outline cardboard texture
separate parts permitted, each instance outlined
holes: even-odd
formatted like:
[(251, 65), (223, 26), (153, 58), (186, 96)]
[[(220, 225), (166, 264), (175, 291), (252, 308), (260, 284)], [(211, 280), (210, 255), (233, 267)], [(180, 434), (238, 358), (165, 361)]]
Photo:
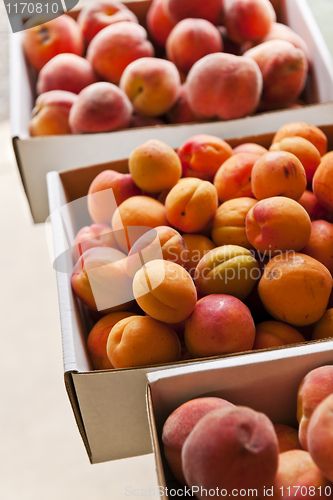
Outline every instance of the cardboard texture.
[[(123, 172), (127, 172), (127, 159), (99, 165), (65, 171), (48, 173), (47, 178), (50, 213), (53, 236), (54, 254), (63, 258), (61, 271), (57, 270), (57, 280), (62, 336), (65, 379), (66, 386), (76, 420), (91, 462), (95, 463), (151, 453), (152, 449), (145, 401), (146, 387), (146, 373), (186, 365), (199, 367), (209, 359), (187, 361), (161, 366), (116, 370), (92, 371), (86, 348), (86, 339), (91, 325), (88, 320), (85, 308), (81, 307), (71, 289), (70, 278), (74, 264), (70, 250), (70, 242), (74, 240), (75, 235), (80, 228), (91, 223), (87, 209), (83, 211), (78, 219), (71, 211), (71, 206), (66, 206), (64, 220), (56, 216), (56, 211), (67, 204), (86, 195), (91, 182), (96, 175), (107, 168)], [(244, 142), (255, 142), (266, 147), (270, 146), (274, 133), (261, 135), (237, 137), (228, 141), (232, 147)], [(333, 149), (333, 125), (320, 127), (328, 138), (329, 150)], [(315, 349), (326, 351), (328, 343), (319, 343)], [(304, 347), (304, 352), (309, 353), (313, 352), (312, 343)], [(282, 356), (289, 351), (287, 347), (281, 350)], [(251, 352), (251, 356), (244, 355), (244, 358), (255, 360)], [(226, 355), (223, 362), (231, 363)]]
[[(65, 136), (39, 137), (31, 138), (28, 132), (29, 117), (34, 104), (35, 96), (34, 88), (36, 78), (26, 65), (22, 50), (22, 33), (12, 34), (10, 43), (11, 119), (13, 143), (18, 166), (34, 222), (44, 222), (48, 215), (48, 208), (46, 182), (46, 173), (50, 171), (59, 171), (126, 158), (135, 147), (149, 139), (160, 139), (175, 148), (192, 135), (199, 133), (211, 134), (226, 139), (246, 135), (250, 129), (259, 133), (272, 132), (282, 125), (291, 121), (307, 121), (317, 125), (331, 122), (332, 107), (326, 107), (323, 103), (333, 101), (333, 66), (331, 56), (311, 12), (306, 0), (272, 0), (280, 20), (288, 25), (308, 43), (312, 64), (304, 95), (306, 102), (310, 105), (297, 109), (264, 113), (238, 120), (200, 124), (185, 125), (170, 125), (106, 133)], [(139, 0), (125, 3), (139, 18), (143, 25), (151, 0)], [(77, 12), (69, 13), (75, 18)]]
[(163, 456), (163, 445), (161, 439), (161, 435), (164, 422), (171, 413), (182, 404), (194, 398), (211, 396), (220, 397), (238, 405), (248, 406), (267, 415), (274, 422), (297, 427), (296, 406), (298, 388), (304, 376), (313, 369), (323, 365), (333, 364), (333, 340), (326, 340), (301, 346), (255, 353), (245, 356), (236, 356), (232, 358), (175, 368), (167, 371), (157, 371), (148, 375), (147, 403), (151, 432), (151, 436), (155, 459), (158, 484), (163, 490), (165, 494), (160, 497), (164, 500), (176, 497), (167, 495), (165, 488), (182, 488), (174, 478)]

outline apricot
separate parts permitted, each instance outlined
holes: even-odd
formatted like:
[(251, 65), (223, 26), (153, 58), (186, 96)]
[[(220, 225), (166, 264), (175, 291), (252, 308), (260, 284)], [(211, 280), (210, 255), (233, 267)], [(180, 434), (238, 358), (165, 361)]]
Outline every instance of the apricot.
[(231, 199), (243, 197), (253, 197), (251, 182), (252, 170), (255, 163), (260, 157), (259, 155), (252, 153), (239, 153), (233, 155), (224, 162), (216, 173), (214, 180), (214, 185), (217, 189), (218, 197), (221, 202), (224, 202)]
[(311, 221), (316, 220), (322, 220), (333, 221), (332, 212), (321, 206), (316, 199), (312, 191), (305, 190), (302, 196), (297, 200), (305, 209), (310, 217)]
[(47, 92), (37, 97), (31, 116), (29, 123), (29, 133), (32, 137), (37, 136), (60, 135), (67, 135), (71, 133), (71, 130), (69, 124), (69, 116), (71, 108), (77, 99), (77, 95), (71, 92), (59, 90), (52, 90), (54, 91)]
[(308, 429), (307, 437), (308, 449), (312, 459), (319, 468), (324, 476), (330, 481), (333, 482), (333, 455), (332, 457), (333, 443), (333, 393), (332, 393), (319, 403), (312, 414)]
[(225, 294), (234, 296), (241, 300), (245, 299), (253, 289), (260, 275), (259, 265), (250, 250), (236, 245), (225, 245), (216, 248), (205, 254), (199, 263), (195, 271), (194, 278), (198, 291), (203, 296), (213, 294)]
[(252, 59), (225, 53), (213, 53), (202, 58), (194, 64), (189, 72), (186, 80), (188, 101), (191, 108), (195, 114), (202, 118), (210, 119), (217, 118), (223, 120), (235, 119), (250, 115), (257, 109), (262, 91), (262, 76), (259, 67), (256, 62)]
[(274, 424), (274, 428), (278, 439), (279, 447), (279, 453), (283, 453), (290, 450), (297, 449), (301, 449), (301, 446), (299, 442), (297, 429), (294, 428), (287, 425), (281, 424)]
[(208, 0), (204, 2), (201, 0), (164, 0), (163, 7), (165, 11), (175, 23), (187, 18), (198, 18), (205, 19), (216, 25), (222, 12), (222, 4), (221, 0)]
[(238, 245), (249, 249), (253, 248), (246, 235), (245, 225), (245, 221), (248, 211), (258, 202), (252, 198), (243, 197), (241, 198), (236, 198), (226, 201), (219, 206), (213, 221), (213, 226), (211, 236), (216, 246), (229, 245)]
[(331, 274), (333, 274), (333, 224), (323, 220), (316, 220), (311, 223), (311, 233), (310, 238), (308, 242), (302, 250), (302, 253), (309, 255), (323, 264), (324, 264)]
[(193, 278), (195, 270), (199, 262), (204, 255), (215, 247), (215, 245), (210, 239), (203, 235), (197, 234), (183, 234), (182, 237), (188, 251), (186, 261), (182, 262), (184, 266)]
[(264, 414), (242, 406), (230, 406), (213, 410), (199, 420), (185, 441), (182, 451), (183, 472), (187, 484), (200, 500), (206, 498), (205, 491), (217, 490), (231, 492), (235, 489), (239, 491), (243, 490), (256, 489), (260, 498), (264, 486), (270, 485), (273, 481), (278, 467), (278, 443), (272, 422)]
[(208, 413), (213, 410), (218, 408), (222, 408), (226, 406), (234, 406), (230, 402), (221, 398), (213, 397), (202, 397), (185, 402), (170, 414), (163, 426), (162, 435), (163, 449), (165, 457), (172, 472), (177, 481), (184, 485), (186, 482), (182, 472), (181, 453), (184, 444), (188, 436), (198, 421)]
[(180, 342), (176, 334), (171, 327), (148, 316), (131, 316), (120, 321), (112, 328), (108, 338), (106, 348), (108, 357), (112, 365), (116, 368), (126, 368), (169, 363), (180, 361), (181, 351)]
[(291, 122), (286, 124), (279, 128), (273, 138), (272, 143), (281, 142), (282, 139), (286, 137), (292, 137), (297, 136), (305, 138), (309, 141), (316, 147), (322, 157), (327, 151), (327, 138), (326, 136), (319, 127), (309, 124), (305, 122)]
[(196, 177), (205, 180), (213, 181), (215, 174), (226, 160), (231, 157), (233, 153), (232, 149), (226, 141), (217, 137), (205, 134), (199, 134), (189, 138), (178, 148), (177, 152), (182, 164), (182, 173), (183, 177)]
[(178, 323), (188, 317), (194, 309), (197, 299), (197, 293), (191, 277), (185, 269), (176, 263), (165, 260), (155, 260), (149, 262), (136, 273), (133, 282), (133, 291), (137, 302), (144, 312), (145, 312), (155, 319), (169, 323)]
[(153, 0), (148, 10), (146, 19), (148, 31), (156, 43), (164, 47), (168, 37), (171, 31), (174, 27), (176, 23), (170, 18), (166, 11), (163, 7), (163, 0)]
[(233, 148), (233, 154), (244, 153), (252, 153), (256, 154), (260, 156), (267, 153), (268, 151), (266, 148), (258, 144), (254, 143), (243, 143)]
[(284, 323), (277, 321), (266, 321), (256, 325), (256, 335), (253, 347), (254, 350), (258, 349), (262, 349), (291, 344), (296, 344), (301, 343), (306, 341), (303, 335), (297, 330), (293, 327)]
[(238, 299), (230, 295), (218, 294), (211, 294), (199, 300), (190, 316), (186, 320), (184, 337), (187, 348), (193, 357), (203, 357), (220, 355), (251, 350), (252, 349), (255, 336), (255, 325), (249, 309)]
[(313, 192), (318, 202), (323, 206), (332, 212), (333, 206), (333, 155), (327, 155), (321, 162), (314, 174), (313, 180), (312, 184)]
[(204, 181), (197, 178), (186, 178), (180, 180), (170, 191), (166, 197), (165, 204), (166, 215), (168, 220), (171, 225), (180, 230), (189, 233), (195, 233), (204, 229), (213, 218), (217, 210), (218, 202), (216, 188), (208, 181)]
[(319, 321), (315, 323), (315, 327), (312, 333), (311, 339), (314, 340), (329, 338), (333, 337), (333, 308), (328, 308), (330, 309), (327, 309), (322, 317)]
[(246, 217), (246, 235), (251, 245), (261, 253), (271, 255), (289, 250), (299, 251), (306, 245), (309, 240), (311, 232), (311, 220), (305, 209), (293, 199), (282, 196), (276, 196), (259, 201), (250, 209)]
[(111, 369), (113, 367), (107, 355), (106, 347), (109, 334), (114, 325), (123, 319), (135, 315), (132, 313), (124, 311), (122, 312), (117, 312), (111, 313), (105, 316), (98, 321), (91, 330), (88, 336), (87, 343), (88, 352), (92, 362), (93, 367), (98, 370), (105, 369)]
[(326, 267), (316, 260), (306, 255), (293, 252), (286, 252), (271, 259), (266, 266), (258, 286), (259, 295), (265, 308), (275, 319), (285, 322), (294, 326), (301, 326), (310, 325), (320, 319), (323, 315), (327, 306), (332, 287), (332, 277)]
[(94, 247), (106, 247), (117, 248), (117, 245), (115, 237), (110, 226), (105, 224), (93, 224), (91, 225), (82, 227), (78, 232), (75, 237), (72, 250), (73, 258), (74, 262), (76, 263), (80, 256), (87, 250)]
[(181, 176), (181, 162), (176, 152), (169, 146), (165, 143), (155, 139), (151, 139), (134, 149), (129, 158), (129, 170), (135, 183), (139, 188), (148, 193), (158, 193), (166, 189), (171, 189), (179, 180)]

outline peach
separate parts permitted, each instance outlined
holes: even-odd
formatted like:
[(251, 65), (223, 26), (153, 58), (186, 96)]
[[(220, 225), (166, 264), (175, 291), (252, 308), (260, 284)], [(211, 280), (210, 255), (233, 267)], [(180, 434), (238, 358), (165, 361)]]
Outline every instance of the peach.
[(182, 164), (182, 173), (183, 177), (197, 177), (204, 180), (213, 181), (215, 174), (226, 160), (232, 156), (232, 149), (227, 142), (218, 137), (205, 134), (199, 134), (189, 138), (178, 148), (177, 152)]
[(104, 28), (112, 24), (125, 21), (130, 22), (138, 23), (138, 20), (135, 14), (122, 3), (118, 1), (108, 0), (99, 0), (89, 4), (83, 5), (78, 16), (77, 21), (81, 29), (86, 41), (87, 46), (95, 36), (98, 33)]
[(153, 260), (148, 263), (136, 273), (133, 282), (133, 289), (136, 300), (142, 310), (155, 319), (169, 323), (179, 323), (188, 317), (194, 309), (197, 299), (197, 293), (191, 277), (185, 269), (176, 263), (165, 260)]
[(123, 319), (135, 315), (132, 313), (124, 311), (122, 312), (117, 312), (111, 313), (105, 316), (98, 321), (91, 330), (88, 336), (87, 343), (88, 352), (92, 362), (93, 367), (98, 370), (105, 369), (110, 369), (114, 366), (111, 364), (107, 355), (106, 347), (109, 334), (114, 325)]
[(251, 182), (252, 170), (254, 165), (260, 156), (254, 153), (239, 153), (233, 155), (223, 163), (217, 172), (214, 179), (214, 184), (217, 190), (219, 201), (224, 202), (231, 199), (243, 197), (253, 197)]
[(273, 40), (284, 40), (289, 42), (293, 44), (297, 48), (303, 50), (307, 58), (308, 64), (310, 64), (310, 54), (308, 46), (303, 38), (296, 33), (288, 26), (284, 24), (276, 22), (273, 22), (270, 31), (258, 42), (261, 43)]
[(333, 446), (333, 393), (320, 402), (312, 414), (309, 424), (307, 436), (308, 448), (311, 457), (322, 473), (329, 481), (333, 482), (333, 458), (332, 454)]
[(306, 246), (302, 249), (302, 253), (306, 254), (312, 257), (320, 262), (325, 265), (332, 275), (333, 273), (333, 224), (323, 220), (316, 220), (311, 223), (311, 233), (310, 238)]
[(327, 151), (327, 138), (323, 131), (318, 127), (314, 125), (309, 124), (305, 122), (291, 122), (286, 124), (279, 128), (273, 138), (272, 143), (279, 142), (286, 137), (292, 137), (297, 136), (305, 138), (309, 141), (316, 147), (322, 157)]
[(322, 317), (319, 321), (315, 323), (315, 327), (312, 333), (311, 339), (314, 340), (329, 338), (333, 337), (333, 308), (328, 308), (330, 309), (327, 309)]
[(309, 240), (311, 232), (311, 221), (309, 216), (305, 209), (293, 199), (282, 196), (275, 196), (259, 201), (254, 207), (250, 209), (246, 217), (246, 235), (251, 245), (261, 253), (271, 255), (289, 250), (299, 251), (306, 245)]
[(323, 315), (326, 309), (332, 288), (332, 277), (327, 269), (321, 263), (306, 255), (299, 253), (291, 252), (287, 252), (272, 258), (266, 266), (258, 286), (259, 295), (264, 306), (271, 316), (279, 321), (282, 321), (294, 326), (301, 326), (310, 325), (320, 319)]
[(333, 221), (332, 213), (325, 208), (320, 205), (316, 199), (312, 191), (305, 190), (302, 196), (298, 199), (298, 203), (300, 203), (305, 209), (309, 215), (311, 220), (327, 220), (331, 222)]
[(97, 82), (83, 89), (71, 109), (69, 120), (69, 124), (73, 134), (105, 132), (126, 128), (129, 124), (131, 119), (133, 109), (131, 103), (124, 92), (115, 85), (107, 82)]
[(162, 141), (154, 139), (150, 139), (133, 150), (129, 158), (129, 170), (135, 183), (139, 188), (148, 193), (158, 193), (166, 189), (171, 189), (180, 179), (182, 171), (181, 166), (181, 162), (177, 154), (172, 148)]
[(72, 54), (66, 54), (57, 55), (45, 64), (38, 75), (37, 86), (37, 93), (40, 94), (54, 90), (60, 90), (69, 91), (78, 94), (81, 90), (89, 85), (98, 82), (94, 71), (90, 63), (85, 58)]
[(292, 153), (285, 151), (270, 151), (259, 158), (253, 167), (252, 171), (251, 182), (252, 191), (257, 200), (260, 200), (271, 197), (280, 196), (291, 198), (297, 201), (302, 195), (306, 189), (307, 183), (306, 172), (300, 160)]
[(253, 248), (246, 235), (245, 225), (245, 221), (248, 211), (258, 202), (252, 198), (245, 197), (241, 198), (237, 198), (226, 201), (219, 206), (213, 221), (213, 226), (211, 236), (216, 246), (229, 245), (238, 245), (249, 249)]
[(43, 66), (55, 56), (62, 53), (72, 53), (82, 57), (84, 50), (84, 39), (79, 26), (69, 15), (63, 15), (52, 20), (38, 24), (42, 19), (35, 16), (25, 24), (25, 30), (23, 34), (22, 44), (24, 53), (29, 63), (37, 73), (41, 70)]
[(185, 325), (185, 342), (190, 354), (194, 357), (205, 357), (247, 351), (252, 349), (255, 336), (255, 326), (250, 311), (245, 304), (235, 297), (223, 294), (211, 294), (199, 300), (190, 316), (187, 319)]
[(135, 112), (150, 116), (159, 116), (169, 111), (176, 102), (180, 93), (181, 83), (179, 73), (176, 67), (172, 62), (161, 59), (149, 57), (142, 57), (128, 65), (121, 76), (120, 83), (120, 88), (126, 93), (132, 104)]
[(301, 93), (305, 85), (307, 76), (308, 66), (307, 60), (303, 50), (297, 48), (289, 42), (281, 40), (272, 40), (261, 44), (245, 52), (243, 57), (252, 59), (258, 64), (263, 78), (263, 92), (261, 97), (261, 101), (264, 105), (268, 105), (276, 107), (287, 104), (295, 100)]
[(188, 251), (187, 258), (183, 264), (193, 278), (195, 270), (199, 262), (204, 255), (215, 247), (214, 243), (210, 239), (205, 236), (198, 234), (183, 234), (183, 239)]
[(82, 254), (74, 267), (71, 278), (72, 287), (77, 297), (90, 309), (94, 311), (103, 311), (106, 313), (127, 310), (133, 301), (132, 282), (126, 272), (126, 255), (122, 252), (116, 249), (107, 247), (95, 247), (87, 250)]
[(244, 153), (253, 153), (261, 156), (269, 151), (266, 148), (258, 144), (254, 143), (243, 143), (233, 148), (233, 154)]
[[(141, 194), (141, 190), (136, 186), (131, 175), (132, 174), (125, 174), (109, 169), (103, 171), (95, 177), (89, 187), (87, 200), (89, 213), (92, 219), (96, 223), (102, 223), (111, 224), (111, 221), (116, 208), (127, 199), (133, 196), (137, 196)], [(112, 195), (109, 190), (112, 190), (113, 196)]]
[(87, 250), (94, 247), (106, 247), (117, 248), (117, 244), (114, 235), (110, 226), (105, 224), (94, 224), (82, 227), (78, 232), (75, 237), (72, 251), (74, 262), (76, 263), (80, 256)]
[(171, 32), (166, 43), (166, 54), (168, 59), (173, 62), (180, 71), (186, 75), (196, 61), (209, 54), (223, 51), (223, 46), (222, 39), (218, 30), (212, 23), (204, 19), (186, 18), (178, 23)]
[(132, 245), (146, 232), (148, 228), (155, 228), (159, 226), (168, 226), (165, 212), (165, 208), (162, 203), (148, 196), (134, 196), (127, 199), (119, 205), (112, 218), (112, 228), (115, 233), (116, 240), (120, 248), (124, 251), (129, 251)]
[(242, 55), (242, 45), (237, 43), (230, 39), (226, 28), (227, 27), (218, 25), (217, 28), (219, 31), (222, 39), (224, 52), (239, 56)]
[(156, 43), (164, 47), (167, 39), (170, 33), (174, 27), (176, 23), (172, 21), (163, 7), (163, 0), (153, 0), (148, 10), (146, 19), (148, 31)]
[(204, 229), (213, 218), (216, 212), (218, 204), (216, 189), (209, 181), (205, 181), (195, 178), (186, 178), (180, 180), (170, 191), (166, 198), (165, 203), (166, 215), (168, 220), (171, 225), (180, 230), (189, 233), (195, 233)]
[(251, 292), (260, 276), (260, 272), (258, 263), (252, 254), (250, 250), (236, 245), (224, 245), (216, 248), (205, 254), (200, 261), (195, 271), (194, 280), (199, 293), (203, 296), (213, 294), (225, 294), (234, 296), (241, 300), (245, 299)]
[(232, 491), (257, 490), (259, 498), (263, 493), (263, 488), (273, 482), (278, 466), (278, 443), (272, 422), (264, 414), (243, 406), (232, 406), (213, 410), (200, 419), (187, 438), (182, 449), (182, 457), (183, 471), (186, 482), (198, 498), (202, 499), (207, 498), (205, 491), (223, 491), (230, 495)]
[(165, 457), (174, 476), (181, 484), (185, 485), (185, 479), (182, 471), (181, 454), (183, 446), (188, 436), (199, 420), (211, 411), (218, 408), (222, 408), (226, 406), (234, 406), (229, 401), (216, 397), (203, 397), (191, 400), (184, 403), (171, 413), (163, 425), (162, 435), (163, 449)]
[(313, 192), (318, 202), (323, 206), (332, 212), (333, 206), (333, 155), (327, 155), (321, 162), (314, 174), (312, 186), (313, 188)]
[(71, 92), (55, 90), (40, 95), (36, 100), (29, 123), (29, 132), (31, 136), (62, 135), (66, 135), (71, 133), (69, 122), (69, 118), (70, 110), (74, 103), (77, 99), (77, 95)]
[(165, 123), (162, 119), (154, 117), (151, 117), (134, 113), (133, 113), (129, 126), (129, 128), (141, 128), (164, 125)]
[(187, 18), (200, 18), (205, 19), (214, 24), (218, 22), (222, 12), (222, 4), (221, 0), (207, 0), (204, 2), (201, 0), (164, 0), (163, 7), (165, 11), (175, 23)]
[(255, 41), (260, 39), (269, 33), (272, 23), (276, 21), (276, 15), (273, 7), (269, 0), (225, 0), (223, 13), (224, 15), (224, 22), (227, 29), (228, 35), (232, 40), (238, 43), (242, 43), (246, 41)]
[(87, 58), (100, 78), (114, 84), (119, 84), (122, 73), (129, 64), (137, 59), (144, 57), (152, 57), (154, 54), (154, 49), (150, 41), (147, 40), (147, 33), (145, 29), (138, 24), (131, 22), (121, 22), (108, 26), (99, 32), (93, 39), (88, 47), (87, 54)]
[(314, 174), (321, 161), (321, 157), (319, 152), (315, 146), (309, 141), (302, 137), (296, 136), (294, 137), (288, 137), (284, 138), (279, 142), (274, 142), (270, 148), (270, 151), (286, 151), (295, 155), (299, 159), (303, 166), (306, 173), (307, 182), (311, 183)]
[(255, 61), (249, 58), (223, 53), (213, 53), (202, 58), (193, 65), (187, 77), (187, 93), (190, 106), (194, 113), (203, 118), (218, 118), (224, 120), (240, 118), (254, 113), (259, 103), (262, 90), (262, 76), (259, 67)]
[(274, 428), (278, 439), (279, 447), (279, 453), (283, 453), (290, 450), (297, 449), (301, 449), (301, 446), (299, 442), (297, 429), (294, 428), (287, 425), (281, 424), (274, 424)]
[(291, 344), (296, 344), (300, 343), (305, 342), (304, 336), (297, 330), (293, 327), (284, 323), (277, 321), (266, 321), (256, 325), (256, 335), (253, 347), (254, 350), (258, 349), (262, 349)]
[(192, 110), (189, 105), (187, 95), (186, 87), (186, 83), (183, 83), (181, 86), (178, 98), (176, 102), (172, 108), (168, 111), (167, 116), (170, 123), (193, 123), (197, 122), (202, 121)]

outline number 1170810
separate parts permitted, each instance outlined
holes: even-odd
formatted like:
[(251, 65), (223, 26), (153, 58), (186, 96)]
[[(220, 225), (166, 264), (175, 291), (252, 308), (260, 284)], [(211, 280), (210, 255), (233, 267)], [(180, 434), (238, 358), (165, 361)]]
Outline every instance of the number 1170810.
[(302, 496), (306, 497), (311, 496), (317, 496), (330, 497), (332, 492), (331, 486), (328, 485), (324, 487), (320, 486), (291, 486), (285, 487), (281, 486), (279, 489), (281, 490), (281, 496), (290, 496), (288, 497)]
[(54, 14), (58, 13), (59, 9), (59, 3), (46, 3), (48, 2), (42, 3), (27, 3), (21, 2), (13, 4), (11, 3), (6, 4), (6, 8), (9, 15), (18, 14)]

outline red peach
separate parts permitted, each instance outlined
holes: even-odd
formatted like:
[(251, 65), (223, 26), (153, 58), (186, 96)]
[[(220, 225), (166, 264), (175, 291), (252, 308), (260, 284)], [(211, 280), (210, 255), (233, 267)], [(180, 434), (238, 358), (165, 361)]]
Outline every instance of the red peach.
[(189, 105), (188, 101), (186, 87), (185, 83), (181, 85), (178, 99), (172, 108), (168, 111), (167, 116), (170, 123), (193, 123), (197, 122), (202, 121), (192, 110)]
[(203, 2), (202, 0), (164, 0), (163, 7), (172, 20), (177, 23), (178, 22), (189, 17), (206, 19), (215, 25), (218, 22), (222, 11), (222, 4), (221, 0), (207, 0)]
[(325, 208), (320, 205), (316, 199), (312, 191), (305, 190), (302, 196), (297, 200), (305, 209), (309, 215), (311, 220), (326, 220), (333, 223), (333, 214)]
[(293, 44), (297, 48), (303, 50), (307, 58), (308, 64), (310, 64), (310, 54), (308, 46), (303, 38), (296, 33), (288, 26), (284, 24), (276, 22), (273, 22), (270, 31), (258, 42), (261, 43), (273, 40), (284, 40), (289, 42)]
[(32, 111), (32, 115), (29, 124), (29, 132), (31, 136), (62, 135), (67, 135), (71, 133), (71, 130), (69, 124), (69, 118), (70, 110), (74, 103), (77, 99), (77, 95), (71, 92), (55, 90), (40, 95), (37, 99), (34, 107)]
[(301, 449), (301, 446), (299, 442), (297, 429), (294, 428), (287, 425), (281, 424), (274, 424), (274, 428), (278, 439), (279, 445), (279, 453), (283, 453), (290, 450), (295, 449)]
[(333, 394), (329, 394), (321, 403), (320, 402), (312, 414), (308, 429), (308, 447), (311, 457), (322, 473), (329, 481), (333, 481), (333, 417)]
[(164, 46), (169, 35), (176, 23), (169, 17), (166, 11), (163, 7), (163, 0), (153, 0), (148, 10), (146, 19), (148, 31), (152, 37), (159, 45)]

